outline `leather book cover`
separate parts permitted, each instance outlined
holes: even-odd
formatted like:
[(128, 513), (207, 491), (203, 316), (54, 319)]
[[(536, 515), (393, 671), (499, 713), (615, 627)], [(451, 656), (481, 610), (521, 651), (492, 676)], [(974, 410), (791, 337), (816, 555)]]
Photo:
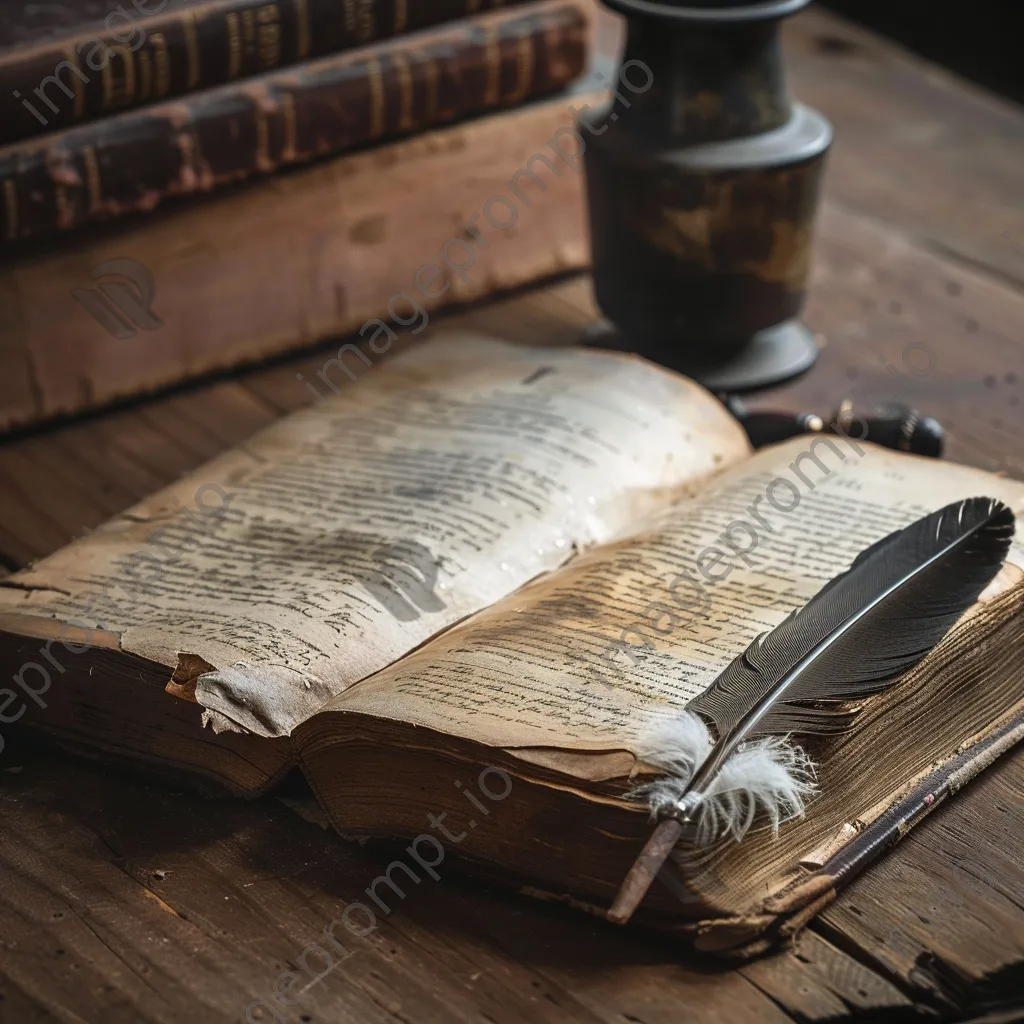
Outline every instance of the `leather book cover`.
[(581, 9), (573, 3), (549, 3), (488, 15), (299, 66), (135, 112), (128, 112), (68, 131), (7, 146), (0, 151), (0, 239), (12, 241), (153, 209), (166, 198), (192, 195), (368, 144), (426, 129), (560, 91), (583, 72), (587, 48), (587, 24)]
[(125, 0), (117, 5), (100, 0), (65, 0), (60, 4), (0, 4), (0, 144), (64, 129), (91, 120), (217, 86), (513, 3), (521, 0), (219, 0)]

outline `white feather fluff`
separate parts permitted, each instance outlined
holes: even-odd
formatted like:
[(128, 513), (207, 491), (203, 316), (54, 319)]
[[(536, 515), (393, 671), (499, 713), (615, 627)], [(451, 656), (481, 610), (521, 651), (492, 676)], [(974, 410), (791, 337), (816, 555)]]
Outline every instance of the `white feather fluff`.
[[(803, 751), (786, 737), (767, 737), (744, 744), (727, 760), (702, 797), (695, 823), (697, 845), (704, 847), (720, 836), (730, 834), (738, 841), (742, 839), (760, 811), (767, 816), (776, 835), (781, 822), (804, 815), (806, 801), (816, 793), (815, 766)], [(695, 771), (709, 755), (714, 743), (708, 728), (700, 717), (686, 710), (669, 719), (660, 721), (644, 739), (640, 753), (645, 762), (665, 772), (664, 777), (636, 788), (629, 795), (646, 800), (654, 818), (678, 803)]]

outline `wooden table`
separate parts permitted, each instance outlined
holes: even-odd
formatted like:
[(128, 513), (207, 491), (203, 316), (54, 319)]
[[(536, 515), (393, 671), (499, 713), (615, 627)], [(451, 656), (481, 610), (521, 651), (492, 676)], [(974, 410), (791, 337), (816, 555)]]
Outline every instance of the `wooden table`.
[[(737, 968), (696, 959), (662, 940), (459, 878), (454, 871), (415, 892), (328, 977), (308, 991), (287, 1021), (356, 1024), (642, 1024), (951, 1018), (1019, 1019), (1008, 1007), (1024, 1001), (1024, 755), (1005, 759), (831, 906), (788, 952)], [(950, 433), (949, 456), (1024, 477), (1016, 442), (1024, 422), (1024, 189), (1024, 114), (826, 14), (810, 12), (792, 21), (786, 39), (797, 92), (828, 114), (837, 128), (807, 316), (824, 349), (813, 374), (759, 402), (829, 411), (848, 390), (862, 388), (861, 403), (897, 396), (942, 419)], [(0, 772), (0, 1023), (47, 1021), (112, 1023), (237, 1021), (389, 860), (387, 852), (346, 843), (271, 796), (253, 804), (202, 796), (48, 751), (25, 748), (19, 769)], [(0, 444), (0, 558), (10, 571), (40, 557), (308, 399), (293, 375), (324, 363), (322, 352)], [(575, 278), (468, 313), (462, 320), (508, 338), (566, 344), (593, 314), (587, 281)], [(921, 377), (900, 373), (904, 351), (915, 341), (929, 345), (935, 366)]]

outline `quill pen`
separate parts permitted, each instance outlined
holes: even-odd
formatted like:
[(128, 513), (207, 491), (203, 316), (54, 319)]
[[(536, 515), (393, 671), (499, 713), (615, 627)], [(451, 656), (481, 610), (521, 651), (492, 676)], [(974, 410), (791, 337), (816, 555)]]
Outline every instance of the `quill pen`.
[[(628, 921), (688, 823), (697, 825), (698, 843), (717, 833), (720, 822), (740, 839), (759, 810), (766, 811), (777, 829), (780, 820), (803, 813), (803, 801), (813, 790), (813, 765), (787, 738), (792, 734), (832, 734), (851, 728), (855, 715), (848, 702), (880, 692), (924, 658), (976, 599), (1001, 568), (1015, 530), (1013, 510), (995, 499), (978, 497), (956, 502), (886, 537), (862, 552), (849, 568), (773, 630), (756, 638), (682, 714), (674, 726), (674, 750), (661, 762), (672, 767), (674, 776), (643, 787), (661, 820), (623, 884), (607, 917), (618, 924)], [(711, 722), (718, 738), (712, 741), (704, 720)]]

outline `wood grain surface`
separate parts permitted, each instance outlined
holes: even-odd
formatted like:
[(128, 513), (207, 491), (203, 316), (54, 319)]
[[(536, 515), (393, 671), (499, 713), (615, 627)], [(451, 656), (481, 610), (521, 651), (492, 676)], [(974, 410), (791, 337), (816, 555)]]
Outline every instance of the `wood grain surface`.
[[(302, 1024), (648, 1024), (816, 1021), (1017, 1020), (1024, 990), (1024, 756), (1006, 758), (920, 828), (818, 918), (790, 951), (733, 970), (692, 956), (672, 943), (466, 879), (446, 863), (439, 881), (418, 885), (366, 939), (345, 938), (350, 954), (279, 1019)], [(272, 797), (253, 803), (204, 796), (34, 747), (6, 732), (9, 743), (0, 777), (0, 1022), (239, 1022), (255, 999), (271, 996), (283, 972), (302, 972), (301, 954), (394, 857), (389, 848), (346, 843)], [(823, 348), (819, 366), (805, 379), (758, 398), (757, 405), (829, 411), (855, 390), (861, 406), (901, 399), (940, 419), (950, 432), (949, 456), (1024, 478), (1019, 442), (1024, 422), (1024, 257), (1001, 234), (1024, 236), (1019, 169), (1024, 166), (1024, 114), (826, 14), (810, 12), (793, 20), (786, 33), (797, 93), (822, 109), (837, 126), (807, 317)], [(52, 429), (11, 438), (0, 446), (0, 557), (9, 571), (43, 555), (312, 397), (294, 375), (312, 377), (331, 352), (323, 350)], [(457, 320), (503, 337), (542, 344), (567, 344), (594, 314), (587, 279), (574, 278), (463, 313)], [(456, 320), (437, 318), (413, 345)]]

